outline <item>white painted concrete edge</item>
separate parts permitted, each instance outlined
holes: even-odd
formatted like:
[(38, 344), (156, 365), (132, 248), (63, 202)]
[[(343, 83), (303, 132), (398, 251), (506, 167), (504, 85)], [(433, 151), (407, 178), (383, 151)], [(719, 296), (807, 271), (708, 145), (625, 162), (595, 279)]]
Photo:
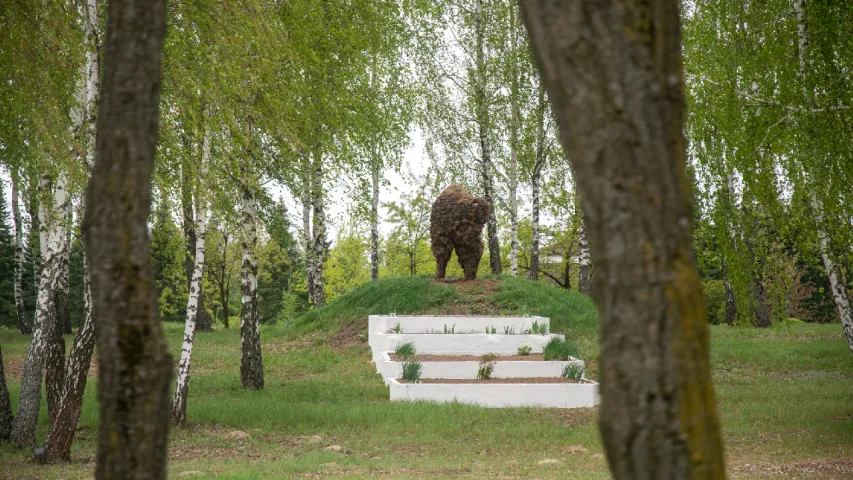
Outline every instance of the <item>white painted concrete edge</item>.
[(485, 333), (485, 329), (494, 327), (497, 333), (501, 334), (508, 333), (519, 334), (531, 329), (534, 322), (540, 325), (548, 325), (550, 330), (550, 318), (535, 316), (531, 317), (515, 316), (405, 316), (379, 315), (369, 315), (369, 332), (390, 332), (398, 323), (403, 333), (444, 333), (445, 327), (455, 333)]
[(428, 401), (442, 403), (457, 401), (463, 403), (493, 408), (518, 407), (587, 408), (596, 406), (600, 403), (599, 383), (585, 380), (581, 383), (527, 384), (500, 384), (496, 383), (482, 384), (403, 384), (394, 379), (387, 379), (386, 384), (390, 387), (390, 401)]

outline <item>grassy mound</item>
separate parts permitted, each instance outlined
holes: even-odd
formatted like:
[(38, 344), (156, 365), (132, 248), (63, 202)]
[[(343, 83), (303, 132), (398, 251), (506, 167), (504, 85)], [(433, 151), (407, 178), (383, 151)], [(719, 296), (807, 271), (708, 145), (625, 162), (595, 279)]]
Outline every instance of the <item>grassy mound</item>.
[(511, 277), (491, 276), (475, 281), (446, 283), (434, 282), (431, 276), (412, 276), (380, 279), (353, 290), (329, 303), (325, 307), (311, 311), (293, 320), (284, 328), (290, 332), (300, 334), (316, 331), (323, 332), (336, 332), (344, 328), (362, 331), (367, 328), (367, 317), (371, 314), (427, 314), (440, 315), (485, 314), (508, 315), (538, 315), (550, 318), (552, 332), (584, 337), (594, 337), (598, 327), (597, 313), (593, 301), (584, 295), (533, 281)]

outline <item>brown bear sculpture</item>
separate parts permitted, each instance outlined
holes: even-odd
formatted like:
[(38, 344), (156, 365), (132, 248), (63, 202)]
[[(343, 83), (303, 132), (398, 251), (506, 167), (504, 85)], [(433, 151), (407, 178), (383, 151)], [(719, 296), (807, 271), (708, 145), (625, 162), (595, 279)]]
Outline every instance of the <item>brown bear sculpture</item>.
[(461, 185), (453, 184), (444, 189), (435, 201), (432, 207), (430, 219), (431, 248), (436, 260), (436, 279), (444, 279), (446, 275), (446, 268), (454, 248), (466, 280), (472, 280), (476, 278), (478, 268), (483, 252), (481, 236), (483, 228), (492, 210), (492, 203), (483, 198), (474, 197)]

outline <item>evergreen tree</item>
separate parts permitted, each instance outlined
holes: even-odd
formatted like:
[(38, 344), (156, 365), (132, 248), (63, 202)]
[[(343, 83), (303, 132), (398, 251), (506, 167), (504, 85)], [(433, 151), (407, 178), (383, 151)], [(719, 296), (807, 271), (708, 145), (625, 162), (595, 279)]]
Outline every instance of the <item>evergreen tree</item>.
[(15, 254), (15, 242), (9, 220), (6, 214), (8, 207), (4, 193), (4, 189), (0, 187), (0, 325), (14, 327), (18, 325), (14, 294)]

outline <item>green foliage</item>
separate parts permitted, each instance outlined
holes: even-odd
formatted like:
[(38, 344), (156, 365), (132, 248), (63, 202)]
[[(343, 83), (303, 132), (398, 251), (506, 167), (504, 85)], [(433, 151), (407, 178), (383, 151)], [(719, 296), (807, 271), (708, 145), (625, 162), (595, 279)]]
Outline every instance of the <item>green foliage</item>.
[(577, 363), (570, 363), (565, 365), (562, 372), (561, 376), (570, 379), (576, 382), (580, 382), (583, 377), (584, 373), (584, 365)]
[(528, 345), (520, 346), (517, 350), (517, 354), (523, 356), (530, 355), (532, 351), (532, 347)]
[(490, 379), (494, 371), (496, 361), (498, 357), (493, 354), (486, 354), (488, 355), (483, 355), (479, 364), (476, 378), (481, 380), (485, 380)]
[(494, 326), (489, 326), (485, 327), (485, 333), (488, 334), (496, 334), (497, 332), (497, 328)]
[(531, 325), (531, 328), (523, 332), (527, 334), (531, 334), (548, 335), (548, 324), (544, 323), (540, 325), (538, 321), (534, 321)]
[(4, 189), (0, 183), (0, 325), (13, 327), (18, 325), (15, 303), (14, 292), (15, 257), (15, 238), (7, 216), (7, 204)]
[(569, 340), (565, 340), (558, 337), (554, 337), (544, 346), (543, 351), (544, 361), (557, 360), (565, 361), (576, 354), (578, 348)]
[(445, 323), (444, 328), (444, 334), (454, 334), (455, 332), (455, 323), (452, 327), (448, 328), (448, 327)]
[(329, 255), (325, 268), (324, 274), (326, 281), (326, 295), (328, 300), (332, 300), (355, 288), (367, 283), (370, 279), (370, 268), (366, 253), (368, 249), (365, 237), (354, 223), (348, 222), (339, 231), (337, 240)]
[(399, 334), (403, 333), (400, 323), (396, 323), (394, 327), (390, 330), (395, 334)]
[(412, 342), (399, 343), (401, 344), (396, 345), (395, 350), (396, 355), (406, 360), (416, 355), (416, 349)]
[(707, 279), (703, 281), (703, 288), (708, 318), (708, 322), (712, 324), (726, 324), (725, 309), (725, 288), (723, 280)]
[(168, 196), (161, 196), (154, 214), (154, 218), (151, 236), (151, 257), (153, 265), (155, 280), (159, 290), (158, 303), (161, 316), (165, 321), (184, 322), (188, 295), (185, 273), (183, 267), (184, 255), (185, 251), (183, 234), (178, 228), (172, 215), (171, 207)]
[(402, 366), (402, 378), (413, 383), (417, 383), (421, 377), (422, 371), (422, 366), (421, 362), (404, 362)]

